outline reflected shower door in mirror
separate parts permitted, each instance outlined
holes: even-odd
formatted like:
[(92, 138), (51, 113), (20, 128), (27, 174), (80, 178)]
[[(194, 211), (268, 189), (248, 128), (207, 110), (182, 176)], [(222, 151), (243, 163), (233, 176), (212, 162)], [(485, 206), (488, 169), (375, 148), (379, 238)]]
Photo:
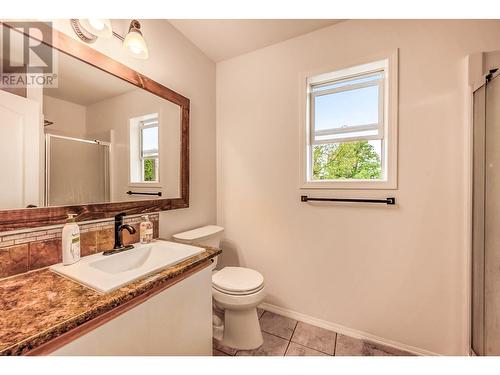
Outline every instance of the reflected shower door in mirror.
[[(28, 86), (23, 90), (0, 90), (0, 159), (4, 165), (1, 182), (0, 209), (52, 206), (60, 206), (172, 198), (179, 198), (181, 194), (181, 106), (71, 56), (54, 50), (57, 63), (57, 87)], [(11, 32), (11, 46), (22, 51), (25, 35)], [(15, 52), (1, 58), (15, 59)], [(10, 61), (10, 65), (15, 65), (17, 61)]]
[(45, 179), (46, 183), (45, 196), (45, 201), (48, 205), (56, 206), (76, 204), (85, 204), (110, 201), (109, 180), (110, 175), (109, 170), (110, 142), (82, 139), (50, 134), (46, 134), (46, 158)]

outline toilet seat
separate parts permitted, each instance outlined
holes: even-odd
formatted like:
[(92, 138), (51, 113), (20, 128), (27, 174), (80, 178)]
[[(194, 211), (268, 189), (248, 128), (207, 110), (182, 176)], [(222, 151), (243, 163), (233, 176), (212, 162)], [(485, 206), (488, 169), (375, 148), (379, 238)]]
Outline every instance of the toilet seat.
[(259, 287), (255, 289), (247, 291), (237, 292), (230, 291), (217, 287), (214, 285), (213, 284), (213, 288), (217, 290), (222, 293), (230, 295), (243, 296), (255, 293), (263, 289), (264, 285), (262, 285)]
[(212, 282), (213, 288), (223, 293), (234, 295), (247, 295), (255, 293), (261, 290), (264, 286), (264, 278), (260, 273), (252, 269), (241, 267), (226, 267), (212, 275)]

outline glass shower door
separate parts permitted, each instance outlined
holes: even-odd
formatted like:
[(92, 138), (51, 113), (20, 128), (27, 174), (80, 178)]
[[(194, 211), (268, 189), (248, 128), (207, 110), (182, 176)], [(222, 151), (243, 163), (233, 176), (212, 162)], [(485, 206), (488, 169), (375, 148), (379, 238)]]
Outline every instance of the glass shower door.
[(52, 206), (98, 203), (109, 202), (109, 145), (101, 142), (51, 135), (47, 135), (46, 176), (46, 204)]
[(473, 163), (473, 206), (472, 229), (472, 339), (472, 349), (476, 354), (480, 355), (484, 354), (484, 203), (485, 175), (484, 171), (485, 155), (485, 136), (486, 114), (486, 86), (484, 85), (474, 92), (474, 117), (473, 121), (474, 125), (473, 136), (474, 148)]
[(472, 347), (477, 355), (500, 355), (500, 78), (494, 78), (474, 93), (474, 170), (473, 193), (473, 239), (472, 262)]
[(484, 254), (484, 201), (485, 179), (484, 167), (485, 163), (485, 149), (486, 93), (486, 86), (484, 85), (474, 92), (473, 107), (473, 188), (473, 224), (472, 247), (472, 325), (472, 348), (477, 355), (484, 355)]
[(500, 78), (495, 78), (486, 85), (486, 114), (485, 137), (486, 142), (485, 161), (485, 182), (484, 249), (484, 300), (484, 350), (486, 355), (500, 355)]

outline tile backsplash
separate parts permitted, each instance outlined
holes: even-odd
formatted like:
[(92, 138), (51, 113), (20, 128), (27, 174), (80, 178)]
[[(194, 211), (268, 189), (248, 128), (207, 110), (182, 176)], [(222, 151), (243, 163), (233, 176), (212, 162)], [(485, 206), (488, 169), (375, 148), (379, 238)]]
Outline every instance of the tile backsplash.
[[(0, 234), (0, 278), (6, 277), (49, 266), (62, 261), (61, 241), (62, 225), (39, 229), (35, 228), (28, 231), (17, 231), (13, 233), (5, 232)], [(113, 248), (114, 242), (114, 222), (113, 219), (106, 221), (79, 223), (81, 235), (81, 256), (90, 255)], [(127, 230), (123, 231), (123, 242), (127, 244), (139, 242), (139, 225), (141, 221), (141, 216), (125, 218), (125, 223), (132, 225), (136, 230), (136, 234), (130, 235)], [(159, 228), (159, 214), (148, 214), (153, 224), (154, 232), (154, 238), (158, 238)]]

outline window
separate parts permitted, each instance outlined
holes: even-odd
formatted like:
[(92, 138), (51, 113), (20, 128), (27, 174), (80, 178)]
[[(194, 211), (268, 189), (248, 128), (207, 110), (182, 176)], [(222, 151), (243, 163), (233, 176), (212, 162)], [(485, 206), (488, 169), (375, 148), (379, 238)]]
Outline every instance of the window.
[(139, 154), (141, 169), (141, 174), (142, 182), (158, 182), (159, 152), (159, 130), (157, 117), (152, 119), (143, 121), (142, 120), (139, 126), (140, 136), (140, 156)]
[(305, 121), (305, 159), (303, 188), (395, 188), (396, 176), (396, 121), (395, 110), (397, 95), (397, 88), (395, 55), (390, 58), (333, 72), (306, 77), (306, 91), (307, 95)]
[(151, 114), (131, 119), (130, 120), (130, 183), (159, 183), (159, 163), (160, 145), (159, 139), (160, 134), (158, 116), (157, 114)]

